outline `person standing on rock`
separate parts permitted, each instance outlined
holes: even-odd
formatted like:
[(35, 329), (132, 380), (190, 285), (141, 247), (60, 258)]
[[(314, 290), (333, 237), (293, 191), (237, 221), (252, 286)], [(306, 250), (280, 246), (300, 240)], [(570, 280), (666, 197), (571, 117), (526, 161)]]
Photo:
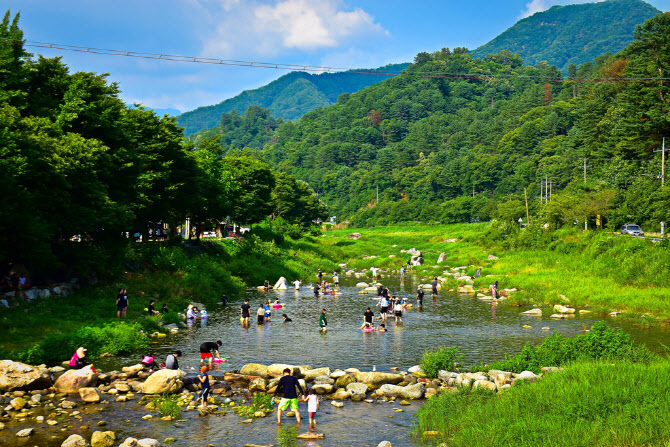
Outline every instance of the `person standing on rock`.
[(218, 348), (223, 345), (221, 341), (217, 341), (216, 343), (212, 342), (206, 342), (200, 345), (200, 350), (201, 360), (200, 362), (204, 364), (206, 359), (209, 359), (209, 367), (212, 367), (213, 358), (212, 351), (215, 353), (217, 358), (221, 360)]
[(201, 402), (201, 406), (206, 407), (207, 405), (207, 399), (211, 390), (209, 379), (209, 375), (207, 373), (209, 369), (207, 366), (202, 366), (200, 369), (201, 374), (197, 376), (201, 386), (201, 391), (200, 396)]
[(121, 316), (126, 317), (126, 312), (128, 305), (128, 298), (125, 289), (121, 288), (118, 293), (116, 301), (117, 311), (117, 318), (120, 318)]
[(370, 269), (372, 273), (372, 276), (374, 281), (377, 281), (378, 277), (378, 269), (374, 266), (371, 268)]
[(179, 366), (177, 358), (181, 356), (182, 356), (182, 352), (180, 350), (176, 350), (171, 354), (167, 356), (165, 365), (167, 369), (171, 370), (175, 370), (179, 369)]
[(321, 329), (321, 331), (325, 332), (327, 330), (327, 326), (326, 309), (322, 309), (319, 319), (319, 325)]
[(295, 412), (297, 423), (300, 424), (301, 420), (298, 403), (298, 395), (295, 389), (299, 390), (301, 395), (305, 394), (297, 378), (291, 375), (291, 370), (288, 368), (284, 368), (283, 374), (278, 383), (273, 397), (276, 401), (277, 394), (282, 390), (283, 396), (280, 401), (277, 410), (277, 425), (281, 424), (281, 419), (282, 411), (290, 407), (291, 410)]
[(243, 325), (248, 325), (249, 323), (250, 315), (250, 311), (249, 298), (245, 299), (245, 303), (241, 306), (241, 321)]

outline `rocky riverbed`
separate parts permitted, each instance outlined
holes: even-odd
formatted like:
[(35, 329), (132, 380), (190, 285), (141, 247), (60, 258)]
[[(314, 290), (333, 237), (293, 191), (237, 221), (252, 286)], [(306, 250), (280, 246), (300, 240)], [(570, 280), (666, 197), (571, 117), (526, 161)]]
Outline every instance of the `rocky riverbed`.
[[(402, 371), (361, 371), (355, 368), (331, 370), (327, 367), (316, 368), (283, 364), (266, 365), (250, 363), (235, 371), (210, 371), (213, 393), (206, 408), (198, 405), (197, 395), (199, 388), (194, 375), (181, 371), (162, 370), (152, 373), (144, 371), (142, 365), (133, 365), (118, 371), (100, 372), (96, 375), (90, 367), (79, 370), (66, 370), (60, 367), (33, 366), (7, 360), (0, 362), (1, 420), (0, 442), (9, 445), (33, 445), (29, 439), (40, 438), (42, 445), (109, 447), (154, 446), (176, 442), (183, 445), (215, 445), (203, 441), (183, 443), (171, 433), (178, 433), (179, 424), (185, 422), (190, 413), (202, 421), (230, 414), (236, 406), (249, 404), (253, 394), (273, 394), (284, 369), (289, 368), (304, 388), (313, 388), (329, 411), (357, 405), (372, 405), (371, 409), (387, 403), (392, 413), (382, 417), (391, 418), (410, 409), (415, 410), (422, 399), (428, 399), (439, 393), (455, 391), (459, 386), (483, 387), (495, 391), (502, 391), (520, 380), (537, 380), (541, 377), (530, 372), (518, 374), (494, 370), (470, 373), (443, 371), (434, 379), (427, 378), (418, 366)], [(168, 425), (161, 439), (127, 436), (138, 432), (130, 428), (132, 419), (146, 421), (157, 419)], [(174, 419), (157, 413), (154, 397), (173, 393), (185, 419)], [(114, 414), (114, 407), (122, 407), (125, 415), (131, 414), (124, 427), (107, 427), (106, 415)], [(237, 424), (247, 424), (271, 415), (266, 411), (259, 410), (238, 420)], [(301, 435), (318, 438), (319, 433), (307, 432)], [(243, 445), (254, 439), (243, 439), (241, 443), (224, 445)], [(58, 432), (70, 435), (64, 441)], [(546, 374), (558, 368), (546, 368)], [(78, 433), (71, 433), (78, 423)], [(328, 445), (327, 439), (319, 442)]]

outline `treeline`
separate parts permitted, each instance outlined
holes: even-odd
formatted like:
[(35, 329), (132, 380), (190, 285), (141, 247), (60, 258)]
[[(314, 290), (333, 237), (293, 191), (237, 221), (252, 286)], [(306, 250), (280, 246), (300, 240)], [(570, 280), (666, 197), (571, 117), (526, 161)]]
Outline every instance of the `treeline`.
[(475, 60), (463, 48), (418, 54), (403, 76), (390, 79), (353, 94), (342, 94), (335, 105), (310, 112), (296, 122), (281, 123), (269, 138), (261, 156), (273, 166), (308, 182), (339, 218), (350, 217), (358, 225), (372, 225), (414, 220), (450, 223), (502, 218), (508, 221), (526, 219), (525, 200), (527, 195), (531, 216), (560, 225), (571, 225), (577, 220), (595, 225), (600, 214), (602, 223), (617, 226), (630, 220), (657, 230), (660, 221), (670, 222), (670, 188), (660, 186), (661, 154), (654, 151), (661, 147), (663, 136), (670, 135), (670, 50), (667, 38), (670, 33), (670, 14), (659, 14), (637, 28), (633, 41), (622, 53), (601, 55), (594, 62), (570, 66), (565, 79), (557, 68), (542, 62), (533, 67), (524, 66), (520, 56), (504, 51)]
[(305, 184), (288, 174), (275, 172), (263, 161), (240, 154), (225, 158), (218, 136), (202, 139), (196, 143), (183, 141), (183, 132), (172, 117), (161, 117), (141, 107), (127, 107), (119, 97), (119, 85), (107, 81), (107, 75), (83, 72), (71, 73), (59, 58), (34, 57), (25, 51), (18, 13), (12, 20), (9, 10), (0, 25), (0, 165), (2, 176), (0, 183), (0, 266), (5, 272), (20, 263), (34, 272), (100, 271), (117, 260), (128, 248), (128, 234), (143, 233), (169, 225), (173, 232), (188, 217), (198, 233), (230, 217), (237, 224), (254, 224), (270, 216), (283, 218), (282, 222), (295, 232), (308, 229), (313, 220), (326, 217), (325, 207)]

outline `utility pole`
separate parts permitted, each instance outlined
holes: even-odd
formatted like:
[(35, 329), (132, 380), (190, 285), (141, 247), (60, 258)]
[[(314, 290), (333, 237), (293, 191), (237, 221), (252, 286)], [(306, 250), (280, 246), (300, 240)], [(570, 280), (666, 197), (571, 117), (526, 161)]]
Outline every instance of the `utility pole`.
[(524, 188), (525, 201), (527, 218), (527, 224), (530, 224), (529, 214), (528, 199), (527, 192), (527, 188)]
[(592, 167), (592, 165), (588, 165), (587, 167), (587, 158), (584, 158), (583, 163), (583, 172), (584, 182), (586, 185), (587, 179), (587, 169), (588, 167)]
[(653, 151), (656, 152), (661, 152), (662, 154), (661, 178), (662, 182), (662, 187), (664, 186), (665, 170), (665, 137), (663, 137), (662, 149)]

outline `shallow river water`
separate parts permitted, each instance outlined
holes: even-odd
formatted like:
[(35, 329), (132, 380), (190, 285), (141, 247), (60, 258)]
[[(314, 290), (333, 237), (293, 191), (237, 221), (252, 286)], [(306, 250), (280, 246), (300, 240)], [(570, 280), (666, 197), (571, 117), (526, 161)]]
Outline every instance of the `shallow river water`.
[[(153, 343), (151, 349), (162, 362), (171, 349), (181, 349), (185, 355), (179, 361), (183, 369), (197, 366), (199, 361), (198, 346), (205, 341), (223, 340), (221, 353), (231, 359), (219, 369), (238, 369), (246, 363), (284, 363), (316, 367), (327, 366), (332, 369), (354, 367), (364, 371), (389, 371), (391, 367), (407, 368), (418, 363), (424, 351), (437, 346), (460, 346), (465, 356), (463, 363), (468, 364), (502, 359), (506, 353), (517, 354), (526, 342), (537, 343), (555, 331), (572, 337), (600, 318), (578, 318), (558, 321), (521, 315), (521, 310), (480, 300), (471, 296), (443, 293), (434, 301), (427, 294), (422, 310), (412, 310), (403, 315), (403, 324), (395, 324), (390, 317), (388, 324), (389, 333), (362, 333), (360, 328), (365, 310), (369, 305), (378, 316), (374, 295), (359, 295), (355, 278), (341, 278), (341, 295), (315, 298), (310, 289), (265, 292), (254, 290), (247, 291), (254, 318), (249, 327), (242, 327), (239, 320), (241, 299), (224, 306), (208, 307), (209, 318)], [(98, 420), (105, 420), (121, 439), (130, 436), (163, 439), (168, 436), (176, 438), (175, 446), (242, 446), (248, 443), (282, 446), (355, 446), (376, 445), (383, 440), (390, 440), (394, 446), (411, 446), (412, 417), (420, 403), (414, 402), (401, 413), (393, 411), (395, 404), (383, 403), (346, 402), (343, 410), (332, 407), (326, 400), (317, 416), (318, 431), (326, 434), (326, 439), (318, 441), (295, 440), (296, 426), (289, 421), (278, 428), (272, 418), (260, 419), (247, 426), (234, 414), (198, 418), (194, 412), (183, 413), (186, 422), (143, 421), (140, 417), (148, 412), (134, 402), (111, 404), (100, 414), (91, 407), (81, 407), (82, 419), (53, 427), (37, 424), (36, 435), (23, 441), (13, 434), (28, 424), (9, 424), (0, 435), (0, 445), (32, 446), (36, 445), (57, 446), (71, 433), (81, 433), (80, 425), (94, 426)], [(668, 344), (668, 332), (662, 329), (640, 329), (628, 323), (608, 317), (608, 324), (620, 327), (653, 350), (661, 350), (661, 343)], [(393, 295), (409, 294), (412, 303), (420, 278), (409, 277), (402, 284), (397, 277), (381, 277), (380, 281), (391, 288)], [(259, 325), (255, 323), (255, 312), (261, 300), (285, 302), (285, 308), (274, 313), (270, 323)], [(137, 363), (139, 356), (99, 359), (94, 365), (106, 371)], [(319, 330), (318, 319), (322, 307), (327, 310), (328, 330), (324, 333)], [(281, 313), (287, 313), (294, 322), (282, 323)], [(526, 324), (532, 326), (529, 330), (521, 327)], [(540, 330), (546, 326), (550, 331)]]

